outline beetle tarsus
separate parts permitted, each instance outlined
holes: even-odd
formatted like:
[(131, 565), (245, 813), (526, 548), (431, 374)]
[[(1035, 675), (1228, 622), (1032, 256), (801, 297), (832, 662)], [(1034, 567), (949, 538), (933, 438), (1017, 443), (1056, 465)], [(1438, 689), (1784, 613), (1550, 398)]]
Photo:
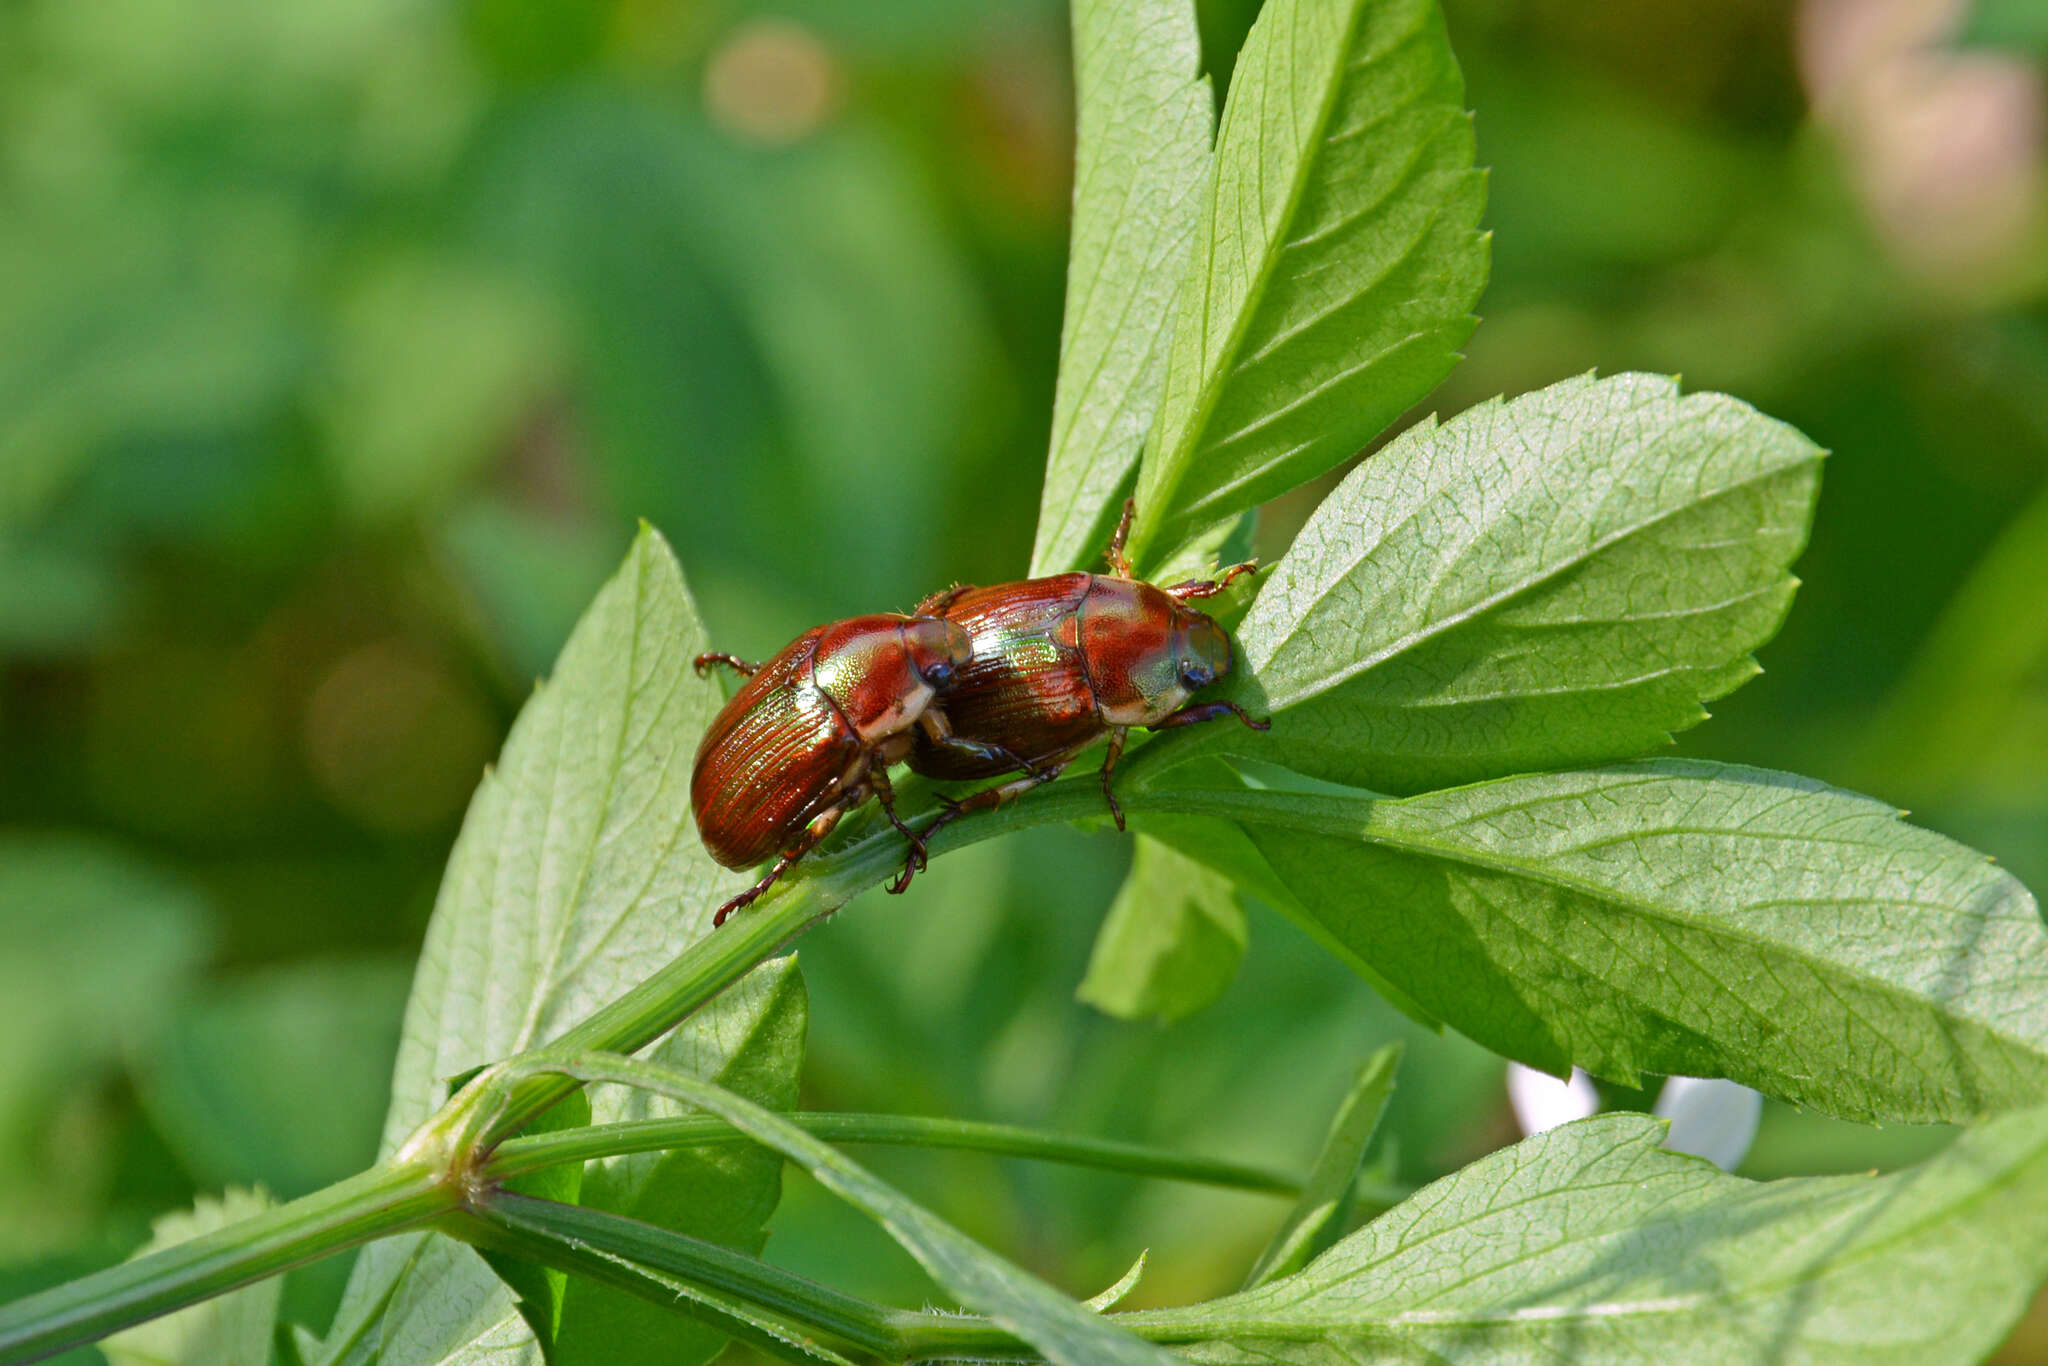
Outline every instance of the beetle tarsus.
[(1222, 593), (1238, 578), (1259, 572), (1261, 565), (1254, 559), (1234, 565), (1222, 571), (1218, 578), (1191, 580), (1165, 588), (1164, 592), (1183, 602), (1213, 597)]
[(1111, 732), (1108, 742), (1108, 751), (1100, 770), (1100, 781), (1102, 793), (1112, 815), (1117, 829), (1120, 833), (1126, 831), (1126, 822), (1121, 808), (1112, 792), (1112, 778), (1115, 767), (1123, 751), (1127, 736), (1127, 729), (1120, 728)]
[(925, 861), (921, 849), (914, 845), (911, 852), (906, 858), (904, 865), (895, 878), (885, 885), (885, 891), (892, 895), (899, 895), (906, 891), (917, 873), (925, 868)]
[(707, 676), (713, 666), (722, 664), (744, 677), (750, 677), (760, 669), (761, 663), (746, 661), (732, 654), (723, 652), (709, 652), (696, 656), (693, 662), (694, 671), (701, 677)]
[(844, 815), (846, 807), (834, 806), (821, 813), (810, 821), (797, 843), (782, 853), (764, 876), (753, 886), (724, 903), (713, 915), (713, 929), (721, 927), (732, 913), (749, 905), (763, 894), (794, 864), (825, 838)]
[(1135, 577), (1131, 563), (1124, 549), (1134, 517), (1135, 499), (1127, 497), (1124, 503), (1119, 521), (1106, 550), (1106, 558), (1111, 571), (1117, 578), (1131, 579)]
[(885, 773), (879, 767), (870, 773), (869, 782), (885, 815), (894, 828), (904, 837), (909, 847), (903, 871), (887, 887), (889, 894), (900, 894), (906, 889), (915, 873), (924, 871), (929, 864), (925, 844), (926, 838), (903, 821), (896, 810), (893, 789)]
[(928, 867), (928, 844), (938, 831), (964, 813), (964, 803), (940, 792), (936, 798), (943, 808), (938, 816), (921, 832), (914, 832), (899, 824), (911, 846), (903, 867), (885, 889), (889, 894), (900, 895), (909, 886), (915, 875)]
[(1270, 730), (1271, 721), (1253, 718), (1240, 706), (1234, 702), (1220, 700), (1188, 706), (1147, 727), (1155, 731), (1202, 723), (1218, 719), (1225, 715), (1233, 715), (1248, 728), (1262, 732)]
[(722, 927), (731, 914), (748, 906), (769, 889), (795, 860), (792, 856), (785, 854), (777, 859), (769, 871), (753, 886), (724, 903), (713, 915), (713, 929)]

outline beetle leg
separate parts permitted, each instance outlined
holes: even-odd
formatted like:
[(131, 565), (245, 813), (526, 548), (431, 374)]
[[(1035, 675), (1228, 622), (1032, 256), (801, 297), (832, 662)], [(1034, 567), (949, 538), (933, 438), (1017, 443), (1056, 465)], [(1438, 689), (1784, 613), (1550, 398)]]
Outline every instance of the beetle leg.
[(732, 669), (743, 677), (753, 675), (762, 666), (758, 663), (745, 661), (732, 654), (723, 652), (709, 652), (695, 657), (693, 664), (695, 671), (700, 677), (708, 675), (713, 665), (722, 664)]
[(1135, 498), (1127, 498), (1124, 503), (1120, 519), (1107, 548), (1106, 557), (1112, 573), (1117, 577), (1128, 579), (1134, 578), (1133, 568), (1124, 550), (1134, 515)]
[(942, 708), (932, 707), (920, 715), (918, 726), (935, 746), (974, 758), (996, 762), (1035, 777), (1041, 772), (1036, 765), (1001, 745), (955, 736)]
[(899, 816), (895, 808), (893, 789), (883, 769), (878, 766), (868, 773), (868, 782), (888, 820), (907, 841), (909, 848), (903, 871), (889, 886), (891, 894), (897, 894), (907, 887), (915, 872), (923, 871), (928, 864), (924, 837), (907, 825)]
[(936, 742), (942, 747), (975, 758), (997, 762), (1035, 779), (1041, 778), (1041, 771), (1034, 764), (1002, 746), (953, 736), (948, 736)]
[(913, 616), (932, 616), (941, 615), (945, 609), (961, 596), (972, 590), (972, 585), (956, 584), (947, 589), (931, 594), (919, 602), (913, 610)]
[(846, 808), (834, 805), (813, 819), (795, 844), (780, 856), (761, 879), (750, 888), (734, 897), (719, 908), (713, 918), (714, 928), (721, 927), (732, 913), (749, 905), (769, 889), (787, 869), (827, 836), (842, 817)]
[(1124, 748), (1128, 731), (1128, 727), (1116, 727), (1109, 732), (1108, 751), (1100, 770), (1101, 789), (1119, 832), (1125, 831), (1126, 827), (1124, 816), (1112, 792), (1112, 777), (1115, 766)]
[(1064, 770), (1069, 760), (1062, 759), (1057, 764), (1037, 770), (1030, 774), (974, 793), (961, 800), (940, 794), (939, 799), (944, 808), (933, 822), (924, 829), (923, 838), (927, 845), (940, 829), (963, 817), (979, 811), (996, 809), (1032, 789), (1057, 778)]
[(1226, 714), (1233, 715), (1249, 728), (1262, 732), (1270, 729), (1271, 721), (1254, 719), (1236, 703), (1221, 700), (1184, 707), (1147, 727), (1154, 731), (1196, 724), (1218, 719)]
[(1183, 602), (1216, 596), (1226, 590), (1230, 584), (1240, 577), (1257, 573), (1261, 567), (1257, 560), (1250, 560), (1230, 567), (1222, 572), (1219, 578), (1212, 580), (1193, 580), (1162, 589), (1169, 595)]

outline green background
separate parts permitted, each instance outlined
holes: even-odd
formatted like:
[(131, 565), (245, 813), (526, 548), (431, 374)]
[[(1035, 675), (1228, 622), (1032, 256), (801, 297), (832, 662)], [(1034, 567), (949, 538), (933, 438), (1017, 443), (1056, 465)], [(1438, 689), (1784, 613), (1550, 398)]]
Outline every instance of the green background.
[[(720, 648), (756, 656), (819, 619), (907, 606), (947, 581), (1013, 578), (1028, 559), (1057, 358), (1072, 131), (1065, 9), (1039, 0), (693, 3), (688, 0), (26, 0), (0, 9), (0, 1182), (0, 1299), (124, 1256), (155, 1216), (233, 1181), (292, 1197), (358, 1168), (373, 1152), (410, 966), (465, 799), (523, 699), (644, 516), (673, 542)], [(1994, 4), (1951, 33), (1844, 21), (1858, 7), (1751, 0), (1449, 0), (1490, 186), (1495, 272), (1466, 361), (1426, 406), (1444, 413), (1593, 369), (1657, 369), (1747, 399), (1832, 449), (1798, 603), (1757, 678), (1682, 741), (1683, 752), (1797, 770), (1886, 798), (2048, 887), (2048, 129), (2038, 31)], [(1437, 1176), (1514, 1137), (1497, 1060), (1452, 1036), (1421, 1035), (1279, 917), (1256, 911), (1245, 970), (1219, 1005), (1172, 1029), (1110, 1021), (1071, 1000), (1129, 843), (1065, 830), (978, 846), (942, 861), (901, 900), (870, 895), (802, 944), (813, 1010), (805, 1105), (1010, 1120), (1300, 1166), (1365, 1052), (1394, 1035), (1411, 1039), (1389, 1126), (1400, 1180)], [(1234, 1286), (1285, 1203), (953, 1154), (872, 1152), (873, 1165), (970, 1231), (1076, 1293), (1095, 1292), (1152, 1249), (1138, 1304), (1189, 1300)], [(768, 1255), (845, 1288), (919, 1304), (922, 1273), (863, 1219), (792, 1175)], [(1898, 1165), (1943, 1142), (1941, 1131), (1859, 1129), (1772, 1108), (1744, 1171), (1756, 1177)], [(1200, 11), (1218, 85), (1256, 3), (1218, 0)], [(344, 1267), (294, 1274), (286, 1314), (322, 1328)], [(1259, 548), (1281, 549), (1327, 481), (1266, 509)], [(2048, 1351), (2048, 1316), (2036, 1310), (2009, 1353)]]

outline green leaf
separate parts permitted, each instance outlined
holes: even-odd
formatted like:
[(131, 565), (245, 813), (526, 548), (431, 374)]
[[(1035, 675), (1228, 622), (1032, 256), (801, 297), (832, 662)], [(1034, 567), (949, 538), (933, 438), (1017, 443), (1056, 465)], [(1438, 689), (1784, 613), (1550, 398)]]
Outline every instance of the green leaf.
[(678, 1070), (607, 1054), (538, 1054), (512, 1067), (512, 1074), (549, 1070), (590, 1082), (613, 1082), (660, 1093), (711, 1112), (805, 1168), (818, 1183), (870, 1216), (919, 1261), (943, 1289), (1032, 1345), (1056, 1366), (1171, 1366), (1173, 1356), (1136, 1338), (961, 1233), (839, 1152), (784, 1118)]
[(1065, 312), (1051, 439), (1031, 571), (1035, 576), (1088, 566), (1100, 554), (1157, 412), (1163, 380), (1164, 340), (1197, 219), (1213, 126), (1213, 99), (1208, 80), (1199, 74), (1201, 53), (1192, 0), (1076, 0), (1072, 16), (1078, 105), (1075, 186)]
[(1381, 1047), (1366, 1061), (1338, 1110), (1302, 1194), (1250, 1272), (1245, 1285), (1249, 1290), (1299, 1270), (1310, 1258), (1335, 1242), (1341, 1233), (1364, 1157), (1392, 1095), (1402, 1047), (1398, 1042)]
[[(766, 1239), (764, 1225), (780, 1197), (781, 1158), (752, 1145), (643, 1154), (590, 1165), (577, 1203), (626, 1215), (742, 1251), (758, 1253)], [(757, 1104), (782, 1111), (795, 1108), (808, 1016), (804, 984), (793, 957), (772, 961), (727, 992), (682, 1036), (688, 1048), (664, 1047), (654, 1054)], [(714, 1358), (725, 1344), (722, 1335), (623, 1291), (573, 1278), (567, 1283), (551, 1366), (666, 1366)], [(688, 1112), (688, 1106), (636, 1092), (601, 1100), (608, 1121), (667, 1118)]]
[(828, 1297), (844, 1307), (848, 1300), (767, 1265), (678, 1234), (614, 1214), (498, 1190), (479, 1203), (476, 1222), (465, 1227), (465, 1236), (476, 1236), (480, 1246), (495, 1248), (494, 1261), (515, 1256), (575, 1277), (577, 1283), (606, 1285), (659, 1308), (668, 1317), (682, 1316), (713, 1327), (772, 1360), (794, 1362), (802, 1366), (852, 1366), (848, 1360), (816, 1339), (817, 1325), (781, 1317), (790, 1309), (786, 1294), (813, 1305)]
[(1219, 130), (1213, 179), (1175, 315), (1159, 422), (1141, 465), (1133, 558), (1150, 565), (1201, 529), (1307, 481), (1353, 455), (1448, 373), (1474, 323), (1471, 313), (1487, 277), (1488, 245), (1477, 227), (1485, 197), (1459, 72), (1434, 0), (1277, 0), (1265, 7), (1241, 52)]
[(1141, 1250), (1139, 1257), (1118, 1281), (1103, 1291), (1085, 1301), (1086, 1307), (1097, 1313), (1105, 1313), (1112, 1309), (1132, 1292), (1143, 1279), (1149, 1253)]
[(394, 1146), (444, 1099), (444, 1080), (555, 1036), (708, 932), (715, 905), (747, 879), (714, 863), (697, 842), (687, 792), (695, 742), (724, 701), (716, 683), (695, 677), (690, 660), (709, 645), (673, 556), (658, 532), (643, 528), (620, 569), (592, 603), (562, 652), (552, 680), (539, 685), (513, 727), (499, 765), (479, 784), (445, 874), (411, 999), (384, 1139)]
[(1435, 1015), (1495, 1051), (1561, 1076), (1572, 1065), (1631, 1086), (1645, 1073), (1727, 1077), (1800, 1105), (1858, 1121), (1948, 1122), (2036, 1103), (2048, 1094), (2048, 936), (2030, 892), (1978, 853), (1902, 821), (1888, 805), (1791, 775), (1694, 761), (1658, 760), (1587, 771), (1525, 776), (1402, 800), (1266, 791), (1184, 795), (1176, 801), (1233, 812), (1315, 921)]
[[(564, 1272), (488, 1248), (478, 1248), (483, 1259), (512, 1292), (519, 1312), (552, 1365), (560, 1359), (558, 1335), (569, 1280)], [(571, 1163), (531, 1172), (504, 1182), (505, 1190), (566, 1204), (575, 1204), (583, 1189), (584, 1165)], [(535, 1137), (587, 1128), (591, 1119), (591, 1105), (586, 1093), (578, 1092), (566, 1097), (526, 1126), (522, 1133)]]
[[(697, 842), (687, 793), (694, 745), (723, 699), (715, 683), (695, 677), (689, 661), (709, 645), (667, 543), (650, 529), (642, 531), (619, 572), (598, 595), (565, 647), (552, 681), (540, 687), (514, 726), (499, 767), (480, 784), (448, 866), (419, 966), (399, 1053), (384, 1141), (393, 1146), (440, 1105), (447, 1079), (555, 1037), (710, 931), (713, 908), (745, 879), (714, 864)], [(533, 1358), (531, 1337), (509, 1294), (471, 1249), (408, 1236), (372, 1244), (360, 1256), (328, 1346), (328, 1362), (378, 1360), (387, 1365)], [(734, 991), (684, 1024), (657, 1052), (685, 1066), (730, 1066), (733, 1040), (752, 1037), (762, 1015), (787, 1003), (777, 990)], [(736, 1210), (771, 1204), (775, 1174), (755, 1165), (699, 1214), (717, 1229)], [(769, 964), (758, 971), (770, 983), (787, 968)], [(599, 1105), (600, 1122), (627, 1117)]]
[(1364, 464), (1331, 493), (1269, 576), (1238, 634), (1249, 672), (1246, 703), (1275, 717), (1270, 736), (1221, 725), (1192, 740), (1378, 791), (1415, 791), (1539, 768), (1602, 762), (1644, 752), (1706, 716), (1700, 702), (1726, 694), (1758, 672), (1750, 654), (1778, 629), (1797, 585), (1788, 570), (1807, 537), (1822, 452), (1793, 429), (1720, 394), (1681, 396), (1670, 378), (1630, 375), (1570, 380), (1512, 401), (1486, 403), (1444, 425), (1421, 424)]
[(408, 980), (403, 965), (390, 960), (323, 961), (253, 972), (214, 981), (181, 1007), (155, 1047), (143, 1049), (138, 1081), (141, 1096), (153, 1122), (202, 1186), (255, 1182), (289, 1200), (361, 1171), (374, 1157)]
[(491, 1363), (495, 1366), (543, 1366), (544, 1357), (516, 1297), (471, 1248), (435, 1234), (384, 1238), (361, 1251), (319, 1361), (354, 1366), (412, 1366), (416, 1363)]
[[(1146, 813), (1132, 818), (1136, 830), (1170, 846), (1182, 856), (1223, 876), (1243, 894), (1250, 895), (1283, 914), (1366, 981), (1387, 1001), (1416, 1023), (1434, 1032), (1441, 1023), (1383, 976), (1351, 947), (1331, 934), (1305, 907), (1275, 871), (1243, 828), (1232, 821), (1212, 817), (1168, 816)], [(1173, 776), (1176, 786), (1210, 785), (1237, 791), (1246, 781), (1225, 762), (1211, 759), (1179, 767)]]
[(1467, 1366), (1544, 1361), (1599, 1363), (1894, 1363), (1927, 1366), (1977, 1361), (1995, 1348), (2048, 1271), (2048, 1112), (2034, 1110), (1988, 1122), (1921, 1167), (1892, 1175), (1749, 1182), (1657, 1146), (1666, 1126), (1640, 1115), (1616, 1114), (1564, 1126), (1494, 1154), (1431, 1186), (1359, 1231), (1293, 1277), (1203, 1306), (1129, 1316), (1192, 1361), (1330, 1366), (1372, 1360)]
[[(1214, 1002), (1230, 986), (1246, 948), (1246, 917), (1233, 880), (1141, 831), (1136, 835), (1132, 866), (1097, 935), (1087, 972), (1076, 993), (1079, 1000), (1117, 1018), (1132, 1020), (1154, 1017), (1167, 1022), (1182, 1019)], [(1185, 824), (1219, 828), (1243, 840), (1228, 823), (1189, 818)]]
[[(273, 1277), (112, 1335), (100, 1344), (111, 1366), (268, 1366), (283, 1282)], [(168, 1215), (153, 1222), (151, 1240), (134, 1255), (153, 1252), (220, 1229), (272, 1207), (273, 1203), (264, 1192), (229, 1188), (220, 1199), (200, 1196), (192, 1211)]]

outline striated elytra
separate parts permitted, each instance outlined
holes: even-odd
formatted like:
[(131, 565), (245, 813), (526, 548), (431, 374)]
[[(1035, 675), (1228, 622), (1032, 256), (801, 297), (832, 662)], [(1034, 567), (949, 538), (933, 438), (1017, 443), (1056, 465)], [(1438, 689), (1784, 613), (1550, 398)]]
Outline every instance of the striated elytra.
[[(929, 598), (917, 609), (962, 628), (971, 640), (971, 658), (955, 681), (944, 704), (952, 738), (942, 744), (915, 736), (909, 760), (913, 771), (938, 779), (966, 779), (1022, 770), (1022, 776), (951, 803), (923, 836), (974, 810), (992, 808), (1056, 777), (1081, 752), (1106, 737), (1110, 748), (1101, 771), (1102, 792), (1119, 829), (1125, 824), (1110, 783), (1129, 728), (1167, 729), (1233, 716), (1256, 731), (1269, 728), (1227, 700), (1192, 704), (1191, 697), (1232, 670), (1232, 643), (1217, 621), (1188, 603), (1220, 594), (1234, 579), (1257, 571), (1256, 561), (1233, 565), (1216, 576), (1163, 587), (1137, 580), (1122, 550), (1133, 514), (1129, 501), (1107, 552), (1112, 575), (1075, 572), (981, 588), (959, 587)], [(899, 889), (922, 863), (920, 850), (893, 886)]]
[(950, 738), (939, 700), (955, 683), (970, 658), (971, 643), (960, 626), (925, 615), (876, 614), (829, 623), (808, 630), (768, 661), (756, 665), (727, 654), (705, 654), (694, 661), (700, 674), (721, 663), (748, 679), (717, 715), (699, 745), (692, 774), (692, 804), (702, 844), (725, 867), (748, 868), (774, 855), (776, 860), (759, 882), (718, 909), (715, 924), (763, 894), (789, 867), (825, 837), (845, 814), (874, 796), (911, 845), (910, 861), (922, 866), (922, 840), (897, 817), (886, 768), (908, 756), (914, 733), (939, 746)]

